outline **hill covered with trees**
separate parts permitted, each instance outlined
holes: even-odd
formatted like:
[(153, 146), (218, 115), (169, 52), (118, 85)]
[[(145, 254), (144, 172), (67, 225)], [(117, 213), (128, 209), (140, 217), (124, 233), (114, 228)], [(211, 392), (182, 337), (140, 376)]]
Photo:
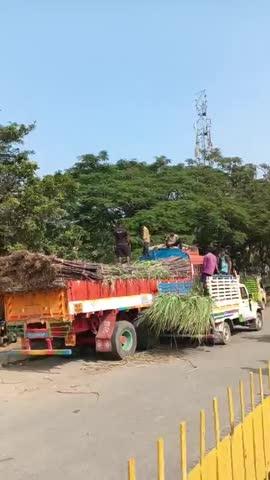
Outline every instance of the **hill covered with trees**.
[(23, 150), (23, 139), (36, 125), (19, 125), (15, 123), (0, 127), (0, 253), (5, 254), (15, 249), (26, 249), (51, 253), (70, 258), (85, 258), (95, 260), (110, 261), (114, 259), (113, 226), (118, 219), (123, 219), (131, 234), (134, 258), (140, 253), (139, 228), (142, 223), (149, 226), (154, 242), (161, 243), (168, 232), (178, 232), (184, 241), (198, 244), (202, 250), (210, 243), (231, 246), (232, 254), (238, 257), (242, 265), (250, 263), (258, 268), (270, 262), (270, 167), (266, 165), (251, 164), (246, 164), (238, 157), (223, 157), (219, 150), (215, 150), (208, 159), (206, 165), (198, 164), (192, 159), (183, 162), (171, 161), (164, 156), (159, 156), (150, 164), (134, 160), (121, 159), (115, 164), (110, 163), (107, 151), (101, 151), (98, 155), (82, 154), (70, 169), (41, 177), (38, 176), (38, 165), (32, 160), (33, 152)]

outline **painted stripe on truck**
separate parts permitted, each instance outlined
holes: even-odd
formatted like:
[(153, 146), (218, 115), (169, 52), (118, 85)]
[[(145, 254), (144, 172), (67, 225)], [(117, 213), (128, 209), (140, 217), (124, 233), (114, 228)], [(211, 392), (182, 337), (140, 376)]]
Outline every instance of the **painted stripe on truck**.
[(48, 356), (52, 355), (52, 356), (56, 355), (63, 356), (71, 356), (72, 354), (72, 349), (38, 349), (34, 350), (28, 349), (21, 349), (19, 350), (12, 350), (12, 354), (27, 356)]
[(69, 314), (74, 315), (80, 313), (93, 313), (101, 311), (112, 310), (119, 310), (135, 308), (140, 308), (147, 307), (151, 305), (153, 301), (153, 294), (139, 294), (141, 295), (136, 295), (120, 297), (115, 297), (98, 299), (94, 300), (74, 301), (69, 301)]

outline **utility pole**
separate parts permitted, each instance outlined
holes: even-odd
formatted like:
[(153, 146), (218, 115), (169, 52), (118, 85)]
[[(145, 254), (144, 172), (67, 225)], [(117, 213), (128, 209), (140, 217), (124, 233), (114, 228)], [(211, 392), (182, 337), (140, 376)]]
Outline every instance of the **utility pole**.
[(196, 119), (194, 127), (195, 129), (195, 158), (197, 162), (205, 165), (207, 160), (208, 155), (210, 154), (213, 148), (211, 137), (211, 119), (207, 115), (207, 98), (206, 91), (202, 90), (197, 96), (195, 101), (196, 111)]

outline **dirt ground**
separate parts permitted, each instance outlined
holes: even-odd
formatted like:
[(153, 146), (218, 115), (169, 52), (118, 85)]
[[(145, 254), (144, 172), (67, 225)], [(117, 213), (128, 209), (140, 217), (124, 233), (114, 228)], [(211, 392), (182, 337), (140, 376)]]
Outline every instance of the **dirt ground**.
[(0, 385), (5, 386), (0, 389), (0, 398), (8, 396), (14, 396), (32, 392), (47, 392), (45, 393), (54, 392), (60, 393), (63, 389), (68, 394), (83, 393), (81, 394), (92, 393), (86, 387), (89, 376), (103, 375), (118, 370), (123, 370), (123, 374), (127, 369), (140, 368), (155, 365), (169, 364), (178, 360), (185, 362), (190, 365), (190, 368), (197, 368), (185, 354), (181, 346), (171, 345), (161, 345), (150, 351), (138, 352), (132, 357), (121, 361), (105, 360), (103, 358), (91, 353), (80, 359), (73, 358), (69, 359), (63, 358), (20, 358), (16, 361), (16, 356), (13, 354), (14, 350), (19, 350), (19, 344), (14, 346), (10, 345), (0, 350), (0, 360), (2, 363), (2, 368), (0, 371)]

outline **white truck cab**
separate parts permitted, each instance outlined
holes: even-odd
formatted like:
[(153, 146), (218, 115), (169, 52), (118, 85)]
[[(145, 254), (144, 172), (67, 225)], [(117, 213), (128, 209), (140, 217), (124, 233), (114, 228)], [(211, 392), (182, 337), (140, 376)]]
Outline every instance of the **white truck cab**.
[(239, 283), (239, 280), (232, 276), (226, 275), (215, 275), (207, 280), (207, 286), (209, 294), (213, 300), (213, 306), (212, 317), (214, 336), (219, 343), (226, 344), (230, 342), (232, 331), (237, 327), (248, 327), (249, 329), (258, 331), (262, 329), (263, 325), (262, 309), (260, 305), (251, 298), (244, 284)]

